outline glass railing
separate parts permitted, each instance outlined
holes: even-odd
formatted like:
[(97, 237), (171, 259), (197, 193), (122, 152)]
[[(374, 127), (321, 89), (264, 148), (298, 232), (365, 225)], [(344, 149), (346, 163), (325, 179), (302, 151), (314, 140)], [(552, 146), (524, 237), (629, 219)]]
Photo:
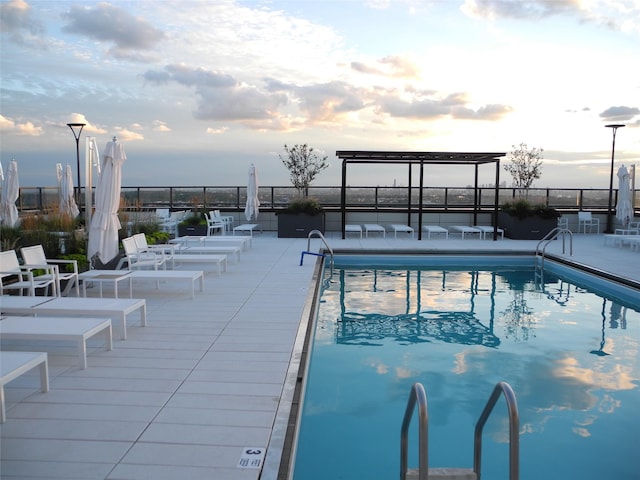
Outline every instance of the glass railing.
[[(151, 210), (162, 207), (174, 210), (187, 209), (218, 209), (226, 211), (243, 211), (246, 200), (246, 186), (165, 187), (123, 187), (121, 191), (121, 209), (137, 211)], [(410, 199), (411, 208), (417, 211), (420, 198), (420, 187), (346, 187), (346, 210), (407, 210)], [(482, 187), (476, 191), (471, 187), (425, 187), (422, 191), (422, 210), (448, 211), (467, 210), (476, 206), (482, 210), (494, 208), (495, 190), (491, 187)], [(581, 189), (533, 188), (526, 192), (526, 197), (531, 203), (542, 204), (567, 212), (581, 210), (606, 211), (608, 207), (609, 189)], [(20, 212), (48, 212), (57, 209), (59, 190), (55, 187), (21, 187), (17, 205)], [(262, 211), (275, 211), (285, 208), (298, 193), (293, 187), (261, 186), (258, 192)], [(327, 210), (339, 210), (341, 205), (341, 187), (316, 186), (309, 188), (309, 196), (316, 198)], [(514, 188), (500, 188), (498, 204), (525, 196), (523, 191)], [(612, 208), (616, 208), (617, 190), (613, 190)], [(640, 207), (640, 192), (636, 192), (635, 205)], [(84, 190), (81, 198), (84, 202)]]

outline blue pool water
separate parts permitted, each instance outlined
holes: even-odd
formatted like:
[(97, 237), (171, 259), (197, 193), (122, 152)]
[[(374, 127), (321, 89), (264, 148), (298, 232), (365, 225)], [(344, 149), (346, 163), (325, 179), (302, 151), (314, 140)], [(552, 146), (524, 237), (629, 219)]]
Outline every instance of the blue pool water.
[[(611, 287), (547, 262), (549, 269), (537, 278), (530, 259), (480, 260), (470, 268), (468, 259), (439, 260), (435, 267), (382, 264), (363, 266), (361, 260), (346, 259), (336, 265), (329, 287), (323, 289), (311, 352), (294, 468), (294, 480), (324, 480), (397, 479), (399, 474), (400, 427), (411, 385), (420, 381), (428, 392), (430, 467), (472, 467), (474, 425), (497, 381), (508, 381), (517, 395), (520, 413), (521, 480), (588, 480), (640, 478), (640, 354), (640, 297), (637, 291)], [(486, 479), (508, 479), (508, 436), (506, 408), (501, 398), (484, 431), (482, 475)], [(414, 418), (410, 435), (410, 467), (417, 467), (417, 435)]]

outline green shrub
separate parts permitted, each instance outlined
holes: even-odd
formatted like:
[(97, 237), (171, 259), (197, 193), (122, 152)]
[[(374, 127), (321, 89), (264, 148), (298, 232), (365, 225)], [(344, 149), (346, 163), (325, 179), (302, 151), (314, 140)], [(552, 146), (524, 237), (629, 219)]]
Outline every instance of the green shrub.
[(521, 219), (529, 217), (536, 216), (543, 218), (558, 218), (561, 214), (556, 210), (543, 204), (539, 204), (533, 205), (525, 199), (519, 199), (512, 202), (505, 202), (501, 207), (501, 211)]
[(285, 210), (286, 213), (304, 213), (310, 215), (316, 215), (322, 213), (323, 208), (319, 202), (315, 199), (309, 197), (297, 199), (292, 201)]

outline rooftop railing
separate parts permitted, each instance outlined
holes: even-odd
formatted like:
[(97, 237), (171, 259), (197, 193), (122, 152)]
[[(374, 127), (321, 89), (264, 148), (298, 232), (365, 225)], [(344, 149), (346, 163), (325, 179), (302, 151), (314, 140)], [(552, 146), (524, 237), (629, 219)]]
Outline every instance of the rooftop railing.
[[(121, 209), (133, 211), (143, 211), (166, 207), (172, 210), (191, 209), (218, 209), (226, 211), (244, 211), (247, 190), (245, 186), (196, 186), (182, 187), (160, 186), (140, 187), (121, 187)], [(419, 208), (419, 187), (387, 187), (349, 186), (346, 192), (346, 210), (351, 211), (383, 211), (406, 210), (410, 204), (413, 212)], [(543, 204), (563, 212), (583, 210), (607, 212), (609, 189), (530, 188), (525, 196), (532, 204)], [(423, 187), (423, 211), (464, 211), (477, 207), (481, 210), (490, 210), (494, 205), (495, 189), (491, 186), (478, 188), (477, 198), (473, 187)], [(47, 212), (55, 209), (58, 203), (58, 187), (21, 187), (17, 204), (20, 212)], [(261, 186), (258, 193), (261, 211), (277, 211), (285, 208), (298, 192), (293, 187), (279, 186)], [(319, 201), (327, 210), (339, 210), (341, 205), (341, 187), (318, 186), (309, 188), (308, 194)], [(499, 193), (499, 204), (518, 198), (525, 193), (515, 188), (500, 188)], [(635, 207), (640, 209), (640, 192), (635, 192)], [(615, 208), (618, 191), (614, 190), (613, 207)], [(84, 200), (84, 191), (80, 197)]]

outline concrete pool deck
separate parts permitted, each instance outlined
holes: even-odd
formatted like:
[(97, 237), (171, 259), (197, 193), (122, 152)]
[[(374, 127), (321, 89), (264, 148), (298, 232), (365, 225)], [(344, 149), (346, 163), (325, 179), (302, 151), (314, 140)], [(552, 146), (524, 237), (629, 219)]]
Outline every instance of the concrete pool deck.
[[(206, 273), (204, 292), (191, 299), (191, 290), (178, 284), (146, 282), (134, 285), (134, 297), (146, 299), (148, 327), (139, 327), (136, 322), (129, 328), (127, 341), (114, 340), (114, 351), (105, 351), (99, 339), (89, 343), (87, 370), (79, 369), (74, 345), (42, 344), (49, 353), (50, 392), (40, 393), (38, 372), (21, 377), (6, 386), (7, 421), (0, 426), (0, 476), (4, 479), (221, 479), (225, 480), (276, 479), (279, 462), (278, 446), (284, 434), (281, 415), (288, 407), (279, 403), (288, 395), (286, 380), (300, 321), (304, 311), (315, 266), (315, 257), (305, 256), (304, 266), (299, 266), (301, 252), (307, 249), (307, 239), (277, 239), (272, 231), (253, 235), (253, 247), (221, 276)], [(326, 235), (331, 248), (396, 250), (459, 250), (532, 251), (538, 241), (434, 239), (379, 237), (340, 239), (336, 232)], [(604, 244), (604, 235), (573, 235), (573, 257), (563, 255), (572, 260), (640, 282), (640, 252)], [(264, 449), (273, 441), (262, 468), (255, 468), (255, 451)], [(559, 254), (563, 242), (553, 241), (546, 252)], [(4, 341), (3, 349), (23, 349), (19, 343)], [(312, 251), (321, 247), (320, 239), (311, 239)], [(88, 296), (98, 296), (98, 287), (88, 290)], [(105, 296), (112, 294), (106, 287)]]

